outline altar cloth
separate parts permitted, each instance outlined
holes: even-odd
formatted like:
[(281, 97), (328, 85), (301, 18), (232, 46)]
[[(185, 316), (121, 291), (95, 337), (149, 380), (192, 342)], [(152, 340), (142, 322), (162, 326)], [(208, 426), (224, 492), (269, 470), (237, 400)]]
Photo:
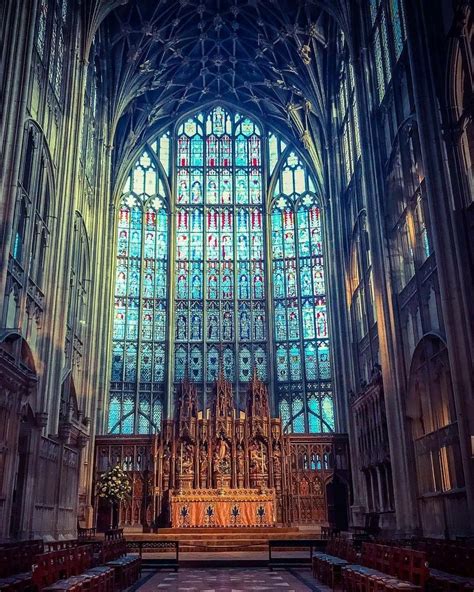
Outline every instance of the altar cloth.
[(275, 526), (275, 495), (274, 490), (240, 489), (226, 489), (222, 490), (210, 489), (195, 489), (181, 492), (177, 491), (170, 493), (170, 510), (172, 527), (188, 527), (264, 527)]

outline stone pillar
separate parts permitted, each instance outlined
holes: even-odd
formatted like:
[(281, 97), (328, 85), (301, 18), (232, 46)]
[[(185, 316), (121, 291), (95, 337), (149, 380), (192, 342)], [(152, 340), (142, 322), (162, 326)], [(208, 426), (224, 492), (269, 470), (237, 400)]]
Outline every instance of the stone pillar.
[(472, 294), (467, 293), (464, 281), (465, 252), (462, 239), (463, 231), (455, 212), (452, 186), (446, 164), (446, 153), (442, 138), (441, 117), (435, 83), (435, 70), (431, 61), (437, 54), (434, 35), (431, 42), (427, 28), (431, 20), (429, 13), (432, 7), (422, 2), (413, 2), (404, 0), (408, 39), (408, 48), (421, 150), (425, 170), (426, 196), (430, 219), (430, 235), (434, 247), (437, 264), (441, 306), (445, 328), (458, 425), (468, 507), (470, 514), (474, 516), (474, 472), (471, 448), (471, 437), (474, 433), (474, 378), (472, 371), (474, 364), (473, 355), (470, 349), (470, 331), (472, 315)]
[(360, 136), (362, 157), (363, 187), (367, 198), (367, 221), (372, 262), (375, 306), (376, 310), (380, 360), (384, 388), (388, 438), (390, 450), (395, 494), (395, 504), (397, 528), (401, 533), (409, 533), (418, 522), (417, 512), (414, 503), (414, 491), (411, 490), (412, 474), (407, 455), (407, 440), (402, 401), (405, 385), (403, 363), (403, 355), (397, 335), (397, 315), (393, 302), (390, 274), (384, 236), (384, 221), (382, 203), (382, 187), (377, 172), (375, 153), (377, 142), (370, 122), (371, 106), (370, 98), (371, 80), (370, 55), (365, 47), (361, 52), (361, 58), (353, 61), (355, 86), (359, 116)]

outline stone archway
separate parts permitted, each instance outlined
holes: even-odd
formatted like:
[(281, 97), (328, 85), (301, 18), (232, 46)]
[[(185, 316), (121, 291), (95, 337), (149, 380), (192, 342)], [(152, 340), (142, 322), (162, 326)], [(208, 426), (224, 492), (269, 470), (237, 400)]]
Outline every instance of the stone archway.
[(444, 536), (448, 538), (457, 535), (467, 534), (470, 522), (468, 512), (463, 468), (461, 458), (459, 434), (450, 373), (448, 351), (444, 342), (437, 335), (431, 334), (423, 337), (416, 347), (411, 363), (407, 404), (407, 417), (410, 424), (414, 458), (414, 476), (416, 480), (417, 500), (421, 527), (425, 536)]
[(27, 484), (29, 477), (34, 477), (34, 463), (30, 462), (31, 440), (32, 428), (37, 426), (40, 419), (34, 411), (34, 396), (36, 388), (37, 376), (33, 354), (28, 344), (18, 332), (4, 331), (0, 336), (0, 470), (0, 495), (5, 501), (0, 507), (0, 537), (16, 536), (23, 532), (31, 514), (25, 507), (27, 497)]

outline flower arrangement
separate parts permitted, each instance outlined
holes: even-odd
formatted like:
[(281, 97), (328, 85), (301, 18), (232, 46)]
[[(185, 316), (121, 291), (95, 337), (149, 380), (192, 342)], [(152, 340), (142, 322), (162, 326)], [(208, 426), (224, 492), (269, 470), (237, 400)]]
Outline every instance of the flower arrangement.
[(98, 496), (107, 500), (111, 503), (116, 503), (122, 501), (131, 495), (131, 485), (127, 476), (120, 466), (118, 465), (101, 475), (98, 481), (96, 489)]

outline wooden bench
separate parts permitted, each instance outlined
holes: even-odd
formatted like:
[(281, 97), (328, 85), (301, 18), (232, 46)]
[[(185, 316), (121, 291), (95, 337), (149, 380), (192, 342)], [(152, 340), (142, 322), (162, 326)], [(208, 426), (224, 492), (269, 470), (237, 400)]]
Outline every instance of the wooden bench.
[(329, 540), (324, 552), (319, 552), (315, 553), (312, 559), (312, 568), (313, 576), (320, 581), (333, 589), (342, 582), (342, 567), (357, 562), (357, 552), (353, 544), (353, 542), (345, 539), (340, 538)]
[(426, 559), (426, 553), (412, 549), (369, 543), (363, 543), (360, 564), (347, 565), (342, 567), (342, 587), (345, 592), (387, 592), (393, 590), (418, 591), (424, 588), (429, 574), (428, 565)]

